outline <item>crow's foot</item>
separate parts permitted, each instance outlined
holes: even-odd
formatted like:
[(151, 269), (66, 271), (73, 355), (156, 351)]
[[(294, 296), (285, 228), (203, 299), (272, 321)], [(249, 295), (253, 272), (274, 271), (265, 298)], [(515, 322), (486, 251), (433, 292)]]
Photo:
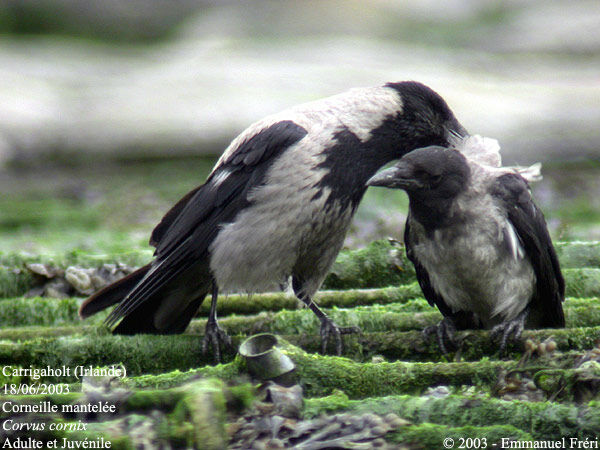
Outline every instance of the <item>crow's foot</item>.
[(320, 334), (321, 336), (321, 349), (323, 354), (326, 354), (327, 345), (330, 339), (334, 339), (335, 345), (336, 355), (341, 357), (343, 347), (341, 335), (345, 334), (362, 333), (359, 327), (339, 327), (328, 317), (324, 315), (324, 316), (320, 318), (321, 322)]
[(232, 342), (226, 331), (219, 327), (217, 322), (209, 320), (207, 323), (205, 331), (205, 335), (202, 342), (202, 350), (203, 354), (207, 353), (210, 346), (212, 347), (216, 363), (221, 363), (221, 354), (220, 345), (223, 344), (228, 347), (232, 346)]
[(490, 333), (492, 339), (496, 340), (500, 337), (500, 347), (499, 349), (500, 355), (503, 355), (506, 349), (509, 340), (515, 343), (519, 341), (525, 326), (525, 321), (527, 317), (527, 310), (525, 310), (514, 319), (500, 324), (493, 327)]
[(454, 322), (451, 317), (446, 317), (436, 325), (434, 325), (427, 327), (423, 330), (423, 336), (428, 337), (433, 334), (435, 334), (441, 352), (446, 355), (451, 351), (455, 351), (458, 347), (458, 346), (455, 340), (456, 327)]

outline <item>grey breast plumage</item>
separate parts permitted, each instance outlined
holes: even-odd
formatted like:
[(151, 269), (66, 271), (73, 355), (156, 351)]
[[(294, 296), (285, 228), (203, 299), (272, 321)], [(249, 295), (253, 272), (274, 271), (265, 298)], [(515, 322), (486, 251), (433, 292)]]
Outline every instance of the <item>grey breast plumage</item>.
[(530, 327), (560, 327), (565, 325), (561, 304), (564, 298), (564, 282), (543, 215), (532, 199), (526, 180), (513, 168), (502, 169), (495, 165), (480, 164), (451, 149), (435, 147), (413, 151), (401, 159), (397, 166), (377, 174), (369, 184), (404, 188), (408, 191), (410, 207), (405, 232), (405, 242), (408, 256), (415, 265), (418, 280), (428, 301), (439, 308), (445, 317), (452, 317), (464, 311), (473, 314), (472, 326), (489, 327), (514, 320), (527, 309)]

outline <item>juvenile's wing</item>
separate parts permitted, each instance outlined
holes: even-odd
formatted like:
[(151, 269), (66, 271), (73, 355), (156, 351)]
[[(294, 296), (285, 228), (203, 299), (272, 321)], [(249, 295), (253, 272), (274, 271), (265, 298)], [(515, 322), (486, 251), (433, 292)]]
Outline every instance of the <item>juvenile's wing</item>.
[[(307, 133), (305, 129), (291, 121), (280, 121), (256, 133), (249, 135), (220, 162), (210, 175), (205, 184), (191, 191), (168, 212), (153, 232), (151, 242), (156, 248), (155, 259), (145, 276), (107, 318), (106, 322), (110, 327), (138, 308), (172, 280), (191, 268), (200, 266), (207, 267), (209, 263), (200, 264), (203, 260), (207, 260), (209, 247), (219, 231), (221, 224), (232, 221), (238, 212), (248, 206), (248, 193), (263, 182), (265, 175), (273, 160), (290, 147), (302, 139)], [(185, 310), (185, 300), (172, 295), (168, 299), (169, 305), (163, 304), (159, 306), (163, 322), (174, 321), (177, 310)], [(169, 326), (166, 322), (159, 326)], [(201, 282), (210, 282), (210, 278)]]
[(540, 321), (537, 325), (541, 327), (564, 327), (565, 323), (564, 314), (562, 308), (565, 292), (565, 283), (560, 268), (559, 262), (549, 234), (543, 214), (532, 199), (527, 182), (519, 174), (509, 173), (498, 177), (491, 190), (491, 194), (499, 200), (507, 213), (507, 217), (514, 229), (521, 245), (534, 270), (536, 278), (536, 289), (531, 305)]
[(405, 247), (408, 259), (413, 263), (416, 272), (417, 280), (421, 288), (426, 299), (431, 306), (437, 306), (441, 313), (446, 317), (453, 316), (452, 310), (447, 304), (441, 295), (436, 292), (431, 282), (428, 272), (418, 259), (413, 249), (418, 243), (418, 238), (415, 234), (411, 232), (410, 225), (410, 212), (405, 225), (404, 238)]

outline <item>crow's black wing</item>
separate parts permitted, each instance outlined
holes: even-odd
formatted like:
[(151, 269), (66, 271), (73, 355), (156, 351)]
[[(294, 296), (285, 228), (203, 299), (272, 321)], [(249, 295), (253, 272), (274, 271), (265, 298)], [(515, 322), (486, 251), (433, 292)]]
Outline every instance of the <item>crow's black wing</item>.
[(155, 247), (159, 244), (166, 232), (182, 211), (190, 200), (198, 191), (202, 189), (206, 185), (200, 185), (189, 192), (176, 203), (162, 218), (153, 230), (151, 236), (149, 243), (151, 246)]
[(562, 308), (565, 292), (565, 283), (560, 268), (559, 262), (551, 240), (543, 214), (532, 199), (527, 181), (518, 174), (510, 173), (498, 177), (491, 190), (491, 194), (499, 200), (506, 211), (508, 219), (512, 225), (527, 256), (533, 267), (536, 278), (536, 289), (531, 305), (535, 310), (535, 314), (539, 319), (538, 327), (564, 327), (565, 323), (564, 314)]
[(178, 202), (163, 218), (152, 233), (151, 244), (155, 246), (157, 256), (169, 253), (172, 248), (196, 231), (198, 227), (212, 215), (231, 204), (239, 196), (245, 202), (245, 195), (240, 195), (260, 183), (272, 160), (278, 156), (286, 149), (300, 140), (307, 134), (305, 129), (291, 121), (280, 121), (247, 138), (217, 167), (211, 173), (205, 184), (191, 191)]
[(416, 272), (417, 280), (421, 288), (426, 299), (431, 306), (437, 306), (441, 313), (446, 317), (453, 315), (451, 308), (446, 303), (442, 296), (436, 292), (431, 283), (428, 272), (422, 265), (414, 253), (413, 248), (418, 242), (415, 234), (411, 232), (409, 222), (410, 224), (410, 214), (405, 223), (404, 241), (407, 255), (409, 260), (413, 263)]
[[(208, 178), (205, 184), (193, 190), (180, 200), (165, 216), (153, 232), (150, 242), (156, 247), (155, 259), (146, 275), (107, 318), (107, 323), (112, 326), (120, 319), (133, 311), (176, 277), (208, 257), (207, 250), (219, 231), (221, 224), (233, 221), (236, 215), (249, 204), (247, 198), (249, 191), (263, 183), (264, 177), (272, 162), (288, 148), (302, 139), (308, 133), (305, 129), (291, 121), (280, 121), (248, 137), (215, 168)], [(211, 280), (200, 280), (203, 274), (198, 274), (199, 280), (205, 283)]]

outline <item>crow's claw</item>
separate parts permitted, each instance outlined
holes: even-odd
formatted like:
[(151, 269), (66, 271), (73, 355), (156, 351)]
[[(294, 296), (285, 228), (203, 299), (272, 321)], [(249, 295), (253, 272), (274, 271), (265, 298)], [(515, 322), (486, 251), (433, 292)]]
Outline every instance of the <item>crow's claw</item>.
[(428, 338), (430, 335), (435, 334), (439, 346), (442, 353), (446, 355), (451, 351), (457, 350), (458, 346), (455, 340), (456, 327), (453, 320), (449, 317), (446, 317), (436, 325), (434, 325), (427, 327), (423, 330), (423, 335)]
[(321, 349), (323, 354), (326, 354), (327, 345), (332, 335), (335, 343), (336, 356), (341, 356), (343, 347), (341, 335), (345, 334), (362, 333), (359, 327), (338, 327), (328, 316), (322, 316), (321, 321), (320, 335), (321, 337)]
[(209, 346), (212, 346), (213, 351), (216, 362), (221, 363), (221, 354), (220, 347), (221, 343), (228, 347), (232, 346), (232, 342), (226, 331), (219, 327), (217, 322), (209, 320), (206, 326), (205, 335), (202, 342), (202, 350), (203, 354), (207, 354)]
[(500, 347), (499, 349), (500, 355), (503, 355), (506, 349), (509, 340), (513, 342), (518, 342), (523, 332), (525, 323), (524, 318), (518, 317), (516, 319), (502, 323), (493, 327), (489, 335), (495, 340), (500, 337)]
[(526, 320), (529, 312), (529, 307), (526, 307), (517, 317), (509, 321), (507, 321), (493, 327), (489, 335), (495, 340), (500, 336), (500, 355), (503, 355), (506, 349), (508, 341), (518, 342), (525, 327)]
[(347, 334), (362, 334), (362, 330), (359, 327), (355, 326), (350, 326), (352, 327), (339, 327), (340, 332), (342, 335)]

